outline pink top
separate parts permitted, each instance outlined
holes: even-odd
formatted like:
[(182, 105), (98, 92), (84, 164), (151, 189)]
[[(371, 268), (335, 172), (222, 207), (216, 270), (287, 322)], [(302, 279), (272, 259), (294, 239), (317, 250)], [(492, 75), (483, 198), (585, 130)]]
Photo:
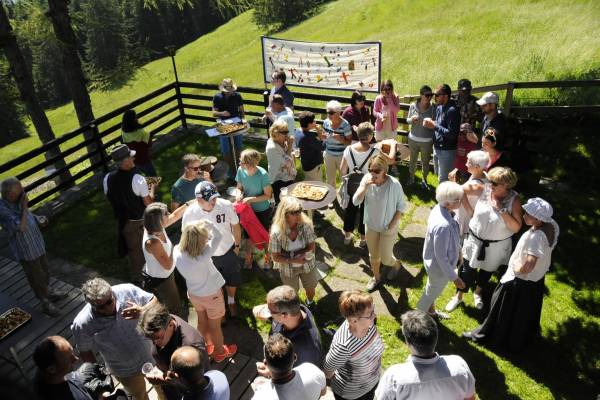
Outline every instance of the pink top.
[(376, 98), (373, 107), (373, 115), (375, 118), (375, 131), (381, 131), (385, 129), (384, 124), (382, 120), (385, 112), (390, 116), (391, 128), (392, 131), (396, 131), (398, 127), (397, 115), (400, 110), (400, 104), (399, 99), (392, 96), (388, 96), (387, 106), (383, 104), (383, 95), (379, 94)]

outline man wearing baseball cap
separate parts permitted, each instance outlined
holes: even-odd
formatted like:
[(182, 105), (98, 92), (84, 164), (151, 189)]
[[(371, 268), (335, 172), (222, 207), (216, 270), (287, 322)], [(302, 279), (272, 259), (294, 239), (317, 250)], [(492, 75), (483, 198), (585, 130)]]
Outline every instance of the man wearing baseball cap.
[(146, 206), (154, 201), (154, 193), (155, 185), (148, 185), (144, 177), (135, 171), (134, 157), (136, 153), (123, 143), (113, 148), (110, 154), (118, 168), (105, 176), (103, 182), (103, 188), (118, 221), (118, 252), (121, 257), (128, 256), (132, 275), (133, 284), (140, 285), (142, 281), (141, 274), (145, 261), (142, 249), (143, 233), (143, 214)]
[(472, 85), (470, 80), (463, 78), (458, 81), (458, 94), (455, 99), (461, 116), (461, 124), (468, 123), (475, 129), (476, 124), (480, 122), (482, 117), (482, 112), (480, 106), (475, 102), (479, 99), (471, 94)]
[(487, 92), (476, 102), (481, 108), (484, 114), (481, 131), (484, 135), (488, 128), (492, 128), (496, 130), (497, 147), (501, 150), (504, 144), (504, 140), (506, 136), (506, 119), (504, 115), (498, 112), (499, 96), (494, 92)]
[(203, 181), (196, 186), (195, 193), (197, 202), (187, 208), (182, 218), (182, 231), (188, 224), (203, 220), (210, 220), (222, 234), (222, 239), (212, 258), (213, 263), (225, 280), (225, 287), (227, 294), (227, 302), (230, 316), (234, 318), (237, 314), (237, 308), (235, 302), (235, 295), (237, 287), (241, 285), (241, 265), (238, 257), (241, 240), (241, 229), (238, 216), (235, 211), (231, 202), (221, 198), (216, 186), (212, 182)]

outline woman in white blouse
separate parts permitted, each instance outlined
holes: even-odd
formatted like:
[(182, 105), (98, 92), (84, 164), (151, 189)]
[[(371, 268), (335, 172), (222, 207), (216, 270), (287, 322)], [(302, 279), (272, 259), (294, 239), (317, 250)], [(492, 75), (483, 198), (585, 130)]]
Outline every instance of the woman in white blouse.
[(551, 264), (551, 254), (556, 246), (559, 233), (558, 223), (552, 218), (553, 212), (552, 206), (546, 201), (540, 198), (528, 199), (526, 204), (522, 207), (524, 211), (523, 220), (531, 228), (522, 235), (511, 256), (506, 273), (502, 277), (493, 294), (489, 313), (481, 326), (471, 331), (463, 333), (464, 337), (476, 341), (485, 341), (504, 350), (519, 351), (536, 335), (540, 333), (540, 318), (545, 288), (544, 281)]
[(281, 119), (277, 119), (269, 129), (270, 137), (267, 142), (266, 149), (266, 153), (268, 165), (268, 173), (273, 192), (275, 203), (278, 204), (281, 188), (286, 187), (293, 183), (296, 176), (296, 172), (295, 164), (292, 152), (294, 137), (290, 135), (287, 122)]
[(382, 262), (391, 268), (387, 276), (390, 280), (395, 278), (398, 270), (401, 266), (401, 262), (394, 257), (393, 248), (398, 236), (398, 230), (400, 219), (406, 208), (406, 203), (402, 187), (397, 179), (387, 174), (388, 164), (385, 156), (379, 154), (369, 160), (368, 172), (363, 178), (358, 189), (354, 195), (352, 201), (357, 206), (364, 202), (365, 206), (364, 221), (366, 228), (366, 239), (373, 276), (367, 285), (367, 291), (374, 291), (381, 283), (380, 267)]
[(175, 267), (172, 255), (173, 246), (166, 233), (165, 228), (180, 220), (187, 206), (187, 202), (175, 209), (174, 213), (169, 213), (166, 204), (156, 202), (148, 205), (144, 212), (144, 230), (142, 248), (146, 263), (143, 269), (144, 289), (153, 292), (162, 303), (166, 305), (170, 313), (181, 316), (181, 303), (173, 272)]
[(184, 228), (180, 244), (175, 247), (173, 254), (176, 267), (185, 279), (188, 290), (188, 297), (196, 310), (198, 321), (198, 329), (206, 340), (208, 352), (216, 362), (221, 362), (225, 359), (234, 355), (238, 347), (234, 344), (225, 345), (221, 328), (221, 320), (225, 314), (225, 308), (223, 294), (221, 288), (226, 282), (214, 265), (211, 259), (223, 236), (210, 220), (202, 220), (196, 223), (190, 224)]

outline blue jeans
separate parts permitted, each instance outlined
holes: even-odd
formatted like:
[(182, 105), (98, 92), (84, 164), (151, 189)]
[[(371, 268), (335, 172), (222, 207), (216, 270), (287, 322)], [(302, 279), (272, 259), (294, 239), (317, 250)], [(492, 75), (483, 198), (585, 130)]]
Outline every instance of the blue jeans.
[(434, 147), (434, 165), (435, 173), (438, 175), (439, 183), (443, 182), (448, 180), (448, 174), (452, 171), (455, 157), (456, 155), (456, 149), (452, 150), (444, 150), (438, 149)]

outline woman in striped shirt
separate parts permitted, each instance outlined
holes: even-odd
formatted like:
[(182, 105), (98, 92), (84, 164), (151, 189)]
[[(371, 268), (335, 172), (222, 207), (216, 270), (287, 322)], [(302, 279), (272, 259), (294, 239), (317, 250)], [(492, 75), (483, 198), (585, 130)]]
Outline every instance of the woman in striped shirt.
[(368, 294), (357, 290), (344, 291), (339, 298), (339, 309), (345, 320), (335, 334), (325, 360), (324, 369), (327, 378), (331, 379), (331, 387), (336, 400), (373, 400), (375, 390), (380, 379), (381, 367), (381, 359), (384, 349), (384, 345), (375, 326), (375, 314), (372, 297)]

